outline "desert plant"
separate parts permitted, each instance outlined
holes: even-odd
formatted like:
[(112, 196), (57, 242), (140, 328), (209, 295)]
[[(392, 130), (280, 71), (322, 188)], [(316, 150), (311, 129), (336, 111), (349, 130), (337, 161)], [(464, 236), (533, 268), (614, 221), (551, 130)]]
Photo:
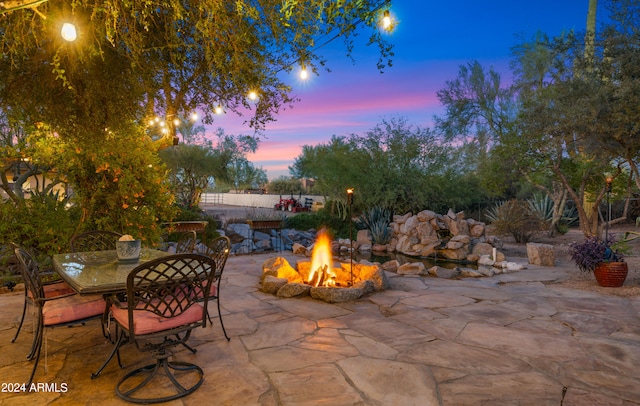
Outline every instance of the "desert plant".
[(547, 223), (551, 223), (553, 216), (553, 211), (554, 205), (552, 200), (546, 195), (537, 195), (532, 198), (527, 200), (532, 213), (538, 216), (543, 222)]
[(388, 243), (392, 236), (392, 230), (389, 226), (391, 219), (391, 214), (390, 210), (377, 206), (361, 214), (355, 222), (356, 227), (359, 229), (368, 229), (371, 233), (373, 243), (384, 245)]
[(517, 243), (526, 243), (537, 233), (543, 230), (543, 222), (537, 214), (531, 208), (529, 202), (518, 200), (511, 200), (498, 203), (487, 211), (486, 215), (495, 229), (497, 234), (506, 235), (512, 235)]
[(386, 245), (391, 239), (392, 235), (392, 229), (387, 221), (386, 221), (380, 219), (376, 222), (372, 223), (369, 229), (371, 233), (372, 237), (372, 243), (376, 244)]

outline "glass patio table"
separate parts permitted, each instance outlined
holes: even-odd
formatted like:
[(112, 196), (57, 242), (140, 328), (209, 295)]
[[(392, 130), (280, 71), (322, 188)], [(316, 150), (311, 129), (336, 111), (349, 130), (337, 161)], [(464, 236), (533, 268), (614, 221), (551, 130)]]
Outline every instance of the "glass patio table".
[(60, 276), (65, 281), (79, 294), (108, 294), (126, 291), (127, 275), (137, 266), (144, 262), (169, 255), (169, 252), (154, 249), (142, 248), (139, 260), (131, 261), (125, 261), (119, 260), (115, 250), (67, 253), (53, 255), (52, 259), (54, 269)]

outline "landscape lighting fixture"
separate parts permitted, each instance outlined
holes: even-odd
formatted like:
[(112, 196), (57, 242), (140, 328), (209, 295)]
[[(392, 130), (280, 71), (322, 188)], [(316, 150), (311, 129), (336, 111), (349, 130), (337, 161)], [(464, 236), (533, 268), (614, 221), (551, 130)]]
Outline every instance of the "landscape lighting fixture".
[(61, 30), (61, 35), (63, 39), (69, 42), (72, 42), (76, 40), (77, 36), (77, 34), (76, 29), (74, 25), (70, 23), (64, 23)]
[(349, 249), (350, 255), (350, 277), (351, 275), (350, 282), (351, 286), (353, 286), (353, 240), (352, 229), (353, 223), (352, 212), (353, 198), (354, 188), (349, 188), (346, 190), (347, 194), (347, 202), (349, 209), (349, 231), (350, 251)]

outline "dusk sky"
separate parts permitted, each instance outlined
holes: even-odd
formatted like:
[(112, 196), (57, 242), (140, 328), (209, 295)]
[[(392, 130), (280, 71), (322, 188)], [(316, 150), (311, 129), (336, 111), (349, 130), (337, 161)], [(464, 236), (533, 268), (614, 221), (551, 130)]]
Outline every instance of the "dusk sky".
[[(247, 157), (254, 165), (265, 170), (270, 180), (283, 175), (289, 176), (288, 167), (301, 152), (303, 145), (315, 145), (328, 142), (333, 135), (363, 134), (384, 120), (396, 117), (406, 118), (410, 124), (422, 127), (432, 127), (433, 116), (443, 114), (444, 110), (437, 99), (436, 92), (444, 87), (445, 81), (455, 79), (461, 66), (477, 59), (485, 69), (492, 67), (501, 74), (504, 84), (510, 81), (510, 48), (524, 38), (529, 39), (539, 30), (552, 37), (572, 29), (581, 32), (585, 30), (589, 0), (539, 0), (535, 1), (493, 0), (489, 1), (467, 0), (447, 1), (397, 0), (392, 2), (391, 13), (399, 23), (389, 39), (394, 45), (393, 66), (386, 68), (382, 74), (376, 69), (377, 48), (359, 44), (354, 51), (355, 63), (346, 57), (340, 38), (320, 50), (327, 59), (331, 72), (320, 70), (318, 77), (312, 74), (305, 82), (300, 81), (295, 69), (290, 78), (293, 94), (302, 100), (277, 116), (277, 121), (268, 125), (257, 152)], [(209, 129), (223, 128), (226, 134), (254, 134), (251, 129), (242, 125), (242, 119), (229, 115), (219, 117)], [(604, 11), (599, 7), (597, 17), (599, 22)], [(360, 38), (367, 39), (366, 31)]]

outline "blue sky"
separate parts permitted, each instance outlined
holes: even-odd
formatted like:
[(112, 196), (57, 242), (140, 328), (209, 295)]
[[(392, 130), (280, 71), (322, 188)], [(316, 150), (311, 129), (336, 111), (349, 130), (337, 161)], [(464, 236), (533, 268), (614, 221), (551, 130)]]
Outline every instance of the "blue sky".
[[(345, 52), (339, 39), (319, 51), (327, 58), (331, 73), (321, 70), (319, 76), (311, 75), (307, 81), (301, 83), (294, 74), (290, 77), (294, 95), (302, 100), (293, 107), (279, 114), (276, 122), (269, 124), (257, 152), (248, 157), (253, 164), (264, 169), (270, 179), (289, 174), (288, 167), (301, 152), (302, 145), (315, 145), (328, 142), (333, 135), (363, 134), (385, 119), (402, 116), (415, 126), (432, 127), (433, 116), (443, 114), (443, 109), (436, 98), (436, 92), (444, 87), (446, 81), (455, 79), (460, 66), (477, 59), (485, 68), (492, 67), (502, 75), (504, 84), (510, 80), (509, 64), (511, 47), (524, 38), (530, 38), (539, 30), (551, 36), (573, 29), (581, 33), (585, 28), (589, 0), (486, 1), (470, 0), (442, 1), (410, 0), (392, 2), (391, 12), (398, 22), (396, 29), (388, 38), (394, 46), (393, 66), (380, 73), (376, 67), (378, 57), (377, 48), (359, 44), (354, 52), (355, 62), (345, 56)], [(229, 115), (219, 117), (210, 129), (221, 127), (228, 134), (253, 134), (252, 130), (241, 125), (242, 119)], [(600, 6), (597, 17), (600, 21), (603, 12)]]

